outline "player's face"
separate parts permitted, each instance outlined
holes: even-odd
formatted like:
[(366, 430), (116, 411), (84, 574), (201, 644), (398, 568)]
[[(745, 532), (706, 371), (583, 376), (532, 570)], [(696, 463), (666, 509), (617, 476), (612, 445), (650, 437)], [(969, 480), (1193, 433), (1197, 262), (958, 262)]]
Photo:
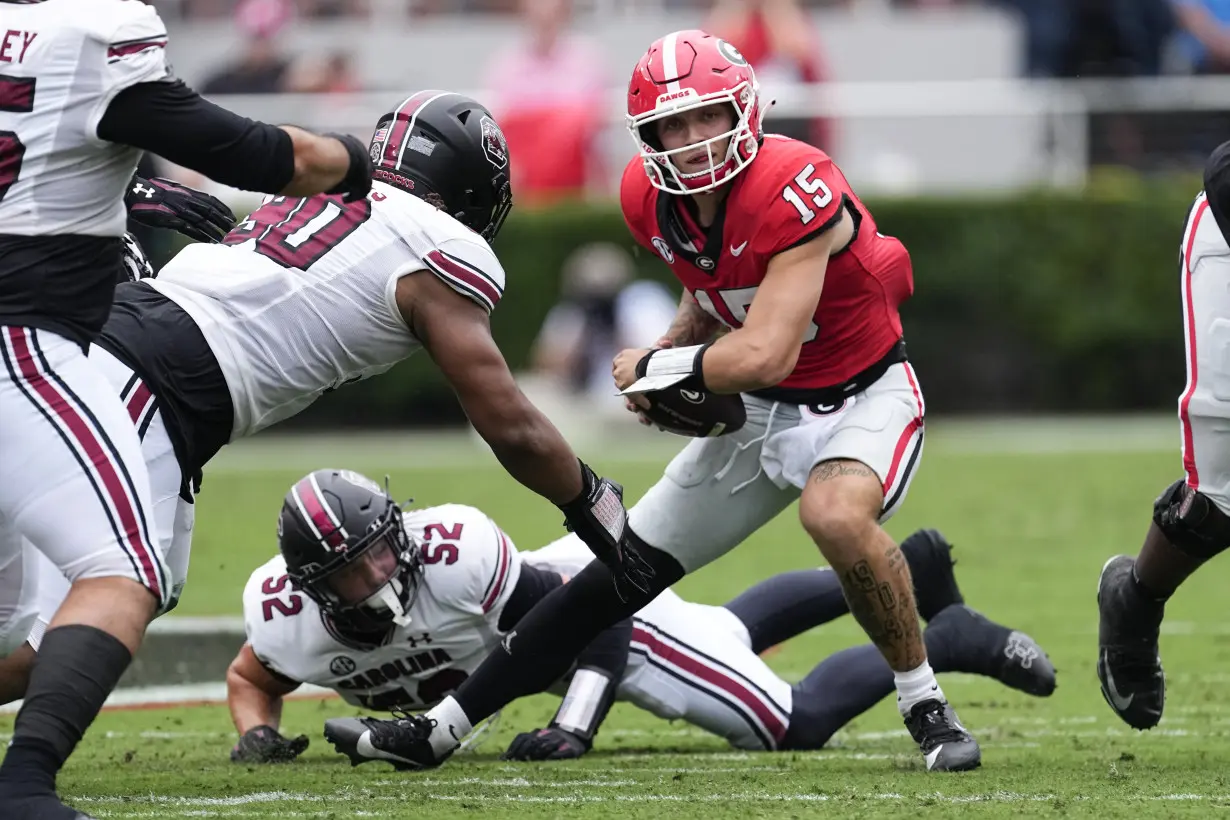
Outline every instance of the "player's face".
[(329, 575), (324, 581), (344, 606), (356, 605), (368, 600), (386, 585), (398, 570), (397, 556), (387, 536), (366, 551), (357, 559)]
[(710, 105), (684, 111), (664, 118), (654, 123), (658, 137), (665, 151), (677, 150), (687, 146), (701, 144), (693, 151), (685, 151), (672, 156), (671, 161), (681, 174), (690, 174), (708, 171), (711, 163), (718, 165), (725, 161), (730, 138), (713, 141), (706, 146), (704, 143), (730, 131), (734, 128), (734, 113), (729, 103), (719, 102)]

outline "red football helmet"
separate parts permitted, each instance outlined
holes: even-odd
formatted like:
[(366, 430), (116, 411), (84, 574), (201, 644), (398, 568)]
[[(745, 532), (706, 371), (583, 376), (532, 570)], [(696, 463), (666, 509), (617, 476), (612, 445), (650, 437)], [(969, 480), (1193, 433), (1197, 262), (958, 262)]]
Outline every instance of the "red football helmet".
[[(655, 188), (671, 193), (696, 193), (711, 190), (730, 180), (756, 157), (763, 132), (759, 88), (753, 69), (733, 45), (703, 31), (694, 29), (674, 32), (653, 43), (635, 67), (629, 87), (627, 124), (644, 160), (645, 170)], [(735, 124), (731, 130), (707, 140), (668, 151), (664, 149), (651, 123), (674, 114), (724, 101), (734, 108)], [(673, 156), (722, 141), (730, 140), (724, 158), (717, 161), (710, 153), (707, 170), (682, 173), (672, 160)]]

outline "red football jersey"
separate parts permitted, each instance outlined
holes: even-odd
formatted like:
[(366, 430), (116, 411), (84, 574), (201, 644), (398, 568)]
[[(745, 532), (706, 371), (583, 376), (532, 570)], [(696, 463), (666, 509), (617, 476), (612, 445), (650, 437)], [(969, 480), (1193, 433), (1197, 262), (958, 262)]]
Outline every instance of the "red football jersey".
[(767, 134), (756, 158), (729, 183), (730, 190), (709, 231), (702, 230), (677, 198), (652, 187), (637, 156), (625, 169), (621, 186), (622, 215), (637, 242), (661, 256), (702, 308), (730, 328), (740, 328), (773, 256), (814, 238), (833, 223), (844, 206), (855, 221), (855, 235), (847, 248), (829, 259), (822, 292), (811, 327), (806, 333), (795, 369), (779, 386), (798, 389), (816, 389), (841, 385), (885, 356), (902, 335), (898, 306), (913, 293), (912, 267), (908, 253), (900, 240), (880, 234), (871, 215), (827, 153), (803, 142)]

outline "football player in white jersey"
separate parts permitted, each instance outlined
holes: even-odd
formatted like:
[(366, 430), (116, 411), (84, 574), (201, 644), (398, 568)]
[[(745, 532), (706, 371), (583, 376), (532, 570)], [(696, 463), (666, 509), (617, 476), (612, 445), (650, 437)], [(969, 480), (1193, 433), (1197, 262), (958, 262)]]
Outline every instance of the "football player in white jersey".
[(1191, 205), (1180, 244), (1180, 281), (1188, 381), (1178, 401), (1183, 475), (1154, 500), (1151, 522), (1137, 556), (1117, 555), (1105, 562), (1098, 582), (1099, 642), (1096, 668), (1103, 697), (1115, 714), (1135, 730), (1150, 730), (1162, 720), (1167, 685), (1159, 651), (1159, 636), (1167, 602), (1190, 576), (1230, 545), (1230, 395), (1226, 387), (1230, 374), (1230, 361), (1227, 357), (1230, 321), (1230, 141), (1213, 150), (1204, 167), (1204, 186)]
[[(507, 146), (488, 110), (463, 95), (431, 91), (410, 96), (379, 120), (370, 150), (377, 159), (376, 181), (367, 199), (348, 204), (337, 196), (269, 199), (217, 245), (190, 245), (152, 279), (118, 286), (111, 315), (90, 352), (138, 428), (152, 487), (155, 527), (167, 563), (172, 604), (187, 575), (195, 493), (204, 464), (223, 446), (300, 412), (328, 390), (384, 372), (423, 346), (455, 389), (471, 421), (513, 477), (560, 506), (570, 527), (621, 576), (636, 554), (624, 551), (620, 538), (625, 518), (619, 487), (583, 465), (551, 423), (522, 395), (490, 333), (489, 316), (504, 290), (504, 271), (489, 245), (511, 207)], [(58, 580), (45, 567), (41, 593), (0, 577), (0, 611), (7, 591), (21, 598), (9, 604), (9, 631), (24, 636), (19, 624), (29, 624), (31, 601), (54, 601)], [(6, 660), (0, 673), (0, 690), (12, 695), (24, 691), (23, 670), (33, 652), (25, 651)], [(38, 650), (40, 625), (36, 625), (27, 642)]]
[[(419, 711), (429, 708), (457, 687), (501, 640), (515, 641), (515, 624), (531, 606), (594, 559), (575, 535), (520, 555), (496, 523), (475, 508), (452, 504), (402, 512), (385, 490), (366, 477), (344, 470), (319, 470), (298, 481), (286, 497), (279, 520), (279, 555), (252, 573), (243, 596), (247, 640), (228, 670), (228, 701), (239, 738), (231, 758), (243, 762), (275, 762), (294, 758), (308, 746), (307, 737), (286, 738), (278, 730), (283, 697), (305, 682), (336, 690), (348, 703), (379, 711)], [(721, 608), (686, 602), (669, 589), (631, 618), (609, 628), (576, 661), (570, 675), (552, 690), (565, 694), (563, 703), (549, 727), (517, 736), (505, 757), (538, 760), (578, 757), (587, 751), (613, 700), (629, 702), (662, 718), (686, 720), (746, 750), (820, 749), (839, 728), (893, 691), (892, 671), (871, 644), (836, 653), (794, 687), (779, 678), (757, 653), (849, 611), (836, 576), (826, 569), (776, 575)], [(1054, 668), (1030, 637), (993, 623), (962, 604), (947, 543), (936, 531), (919, 531), (901, 544), (920, 590), (920, 608), (929, 622), (926, 640), (944, 670), (988, 675), (1030, 694), (1047, 697), (1055, 688)], [(361, 738), (366, 731), (380, 732), (381, 721), (342, 717), (326, 722), (326, 736), (356, 763), (388, 757)]]
[(304, 196), (329, 189), (360, 198), (370, 189), (371, 165), (361, 143), (253, 122), (212, 106), (172, 77), (166, 58), (167, 33), (153, 6), (132, 0), (6, 0), (0, 3), (0, 62), (0, 304), (0, 513), (0, 560), (20, 552), (24, 535), (72, 581), (72, 588), (49, 630), (0, 771), (0, 814), (9, 819), (78, 817), (55, 796), (55, 777), (139, 646), (148, 621), (169, 596), (167, 571), (153, 534), (149, 484), (133, 427), (87, 351), (110, 311), (125, 219), (124, 193), (144, 149), (226, 183), (250, 189)]

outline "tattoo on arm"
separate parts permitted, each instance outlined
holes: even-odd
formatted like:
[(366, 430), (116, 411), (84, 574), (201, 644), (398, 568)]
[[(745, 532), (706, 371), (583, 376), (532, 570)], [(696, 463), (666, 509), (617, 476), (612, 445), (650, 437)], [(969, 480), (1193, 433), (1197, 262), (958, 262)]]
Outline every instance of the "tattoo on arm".
[(685, 294), (681, 302), (675, 318), (670, 327), (664, 335), (676, 346), (683, 346), (703, 343), (711, 339), (717, 331), (719, 326), (717, 321), (701, 309), (694, 299)]
[(812, 470), (812, 477), (814, 481), (819, 482), (827, 481), (837, 477), (852, 476), (865, 476), (873, 478), (878, 478), (873, 470), (862, 463), (857, 461), (837, 459), (820, 463)]

